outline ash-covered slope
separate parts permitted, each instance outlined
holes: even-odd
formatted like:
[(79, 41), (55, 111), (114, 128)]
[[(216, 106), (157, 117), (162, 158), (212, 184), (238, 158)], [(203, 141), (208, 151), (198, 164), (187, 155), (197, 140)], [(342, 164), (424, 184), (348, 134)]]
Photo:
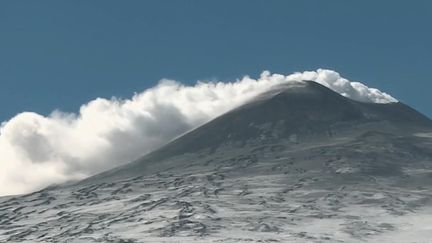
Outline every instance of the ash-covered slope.
[[(260, 95), (246, 104), (235, 109), (180, 137), (163, 147), (130, 164), (96, 176), (97, 180), (107, 176), (129, 176), (141, 173), (145, 174), (155, 172), (149, 168), (160, 164), (162, 160), (187, 153), (195, 153), (202, 150), (214, 151), (221, 146), (238, 147), (286, 141), (302, 144), (324, 142), (347, 137), (355, 137), (368, 132), (377, 132), (398, 135), (410, 134), (423, 131), (432, 131), (432, 121), (425, 116), (401, 102), (384, 104), (359, 102), (345, 97), (315, 82), (309, 81), (293, 82), (275, 87), (271, 90)], [(86, 182), (90, 181), (94, 178), (89, 178)], [(162, 169), (157, 166), (157, 170)]]
[[(183, 136), (162, 149), (161, 153), (168, 154), (176, 154), (194, 151), (205, 148), (213, 148), (229, 141), (245, 142), (259, 138), (265, 139), (272, 137), (278, 139), (288, 138), (294, 135), (299, 139), (316, 139), (322, 136), (330, 136), (345, 132), (375, 130), (394, 132), (412, 131), (418, 129), (432, 128), (432, 121), (420, 113), (401, 103), (393, 103), (383, 104), (358, 102), (347, 98), (315, 82), (304, 82), (292, 83), (276, 87), (270, 91), (261, 95), (251, 102), (221, 116), (199, 128)], [(265, 133), (272, 130), (272, 134)]]
[(28, 195), (0, 198), (0, 242), (317, 242), (430, 242), (432, 219), (432, 174), (432, 121), (402, 103), (378, 104), (356, 102), (346, 98), (314, 82), (297, 82), (278, 87), (192, 131), (180, 137), (163, 147), (129, 164), (92, 177), (74, 184), (52, 187)]

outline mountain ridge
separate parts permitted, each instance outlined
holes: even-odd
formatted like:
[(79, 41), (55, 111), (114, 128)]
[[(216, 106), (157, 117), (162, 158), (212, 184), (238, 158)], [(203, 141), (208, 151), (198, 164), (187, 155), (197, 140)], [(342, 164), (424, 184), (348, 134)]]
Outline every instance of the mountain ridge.
[[(243, 146), (248, 143), (257, 144), (266, 144), (275, 139), (284, 139), (295, 143), (323, 141), (327, 142), (334, 138), (346, 136), (360, 136), (364, 133), (373, 132), (382, 132), (391, 134), (404, 135), (425, 131), (432, 131), (432, 120), (406, 105), (400, 102), (382, 104), (378, 103), (369, 103), (352, 100), (314, 81), (302, 81), (279, 85), (263, 93), (246, 103), (180, 136), (163, 146), (130, 163), (99, 174), (93, 177), (97, 178), (108, 176), (123, 170), (133, 170), (134, 166), (141, 168), (140, 163), (153, 163), (183, 154), (192, 153), (205, 149), (213, 152), (220, 146), (224, 144), (228, 146)], [(93, 176), (84, 180), (86, 182), (91, 181)]]

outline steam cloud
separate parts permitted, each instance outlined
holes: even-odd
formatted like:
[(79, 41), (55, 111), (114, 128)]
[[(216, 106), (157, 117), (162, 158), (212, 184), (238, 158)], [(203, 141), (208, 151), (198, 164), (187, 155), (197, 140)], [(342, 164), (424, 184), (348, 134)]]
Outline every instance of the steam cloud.
[(53, 183), (60, 183), (69, 180), (81, 179), (135, 159), (166, 143), (175, 137), (245, 102), (258, 94), (267, 90), (274, 85), (287, 82), (309, 80), (317, 82), (345, 96), (358, 101), (382, 103), (397, 102), (393, 97), (376, 89), (370, 88), (358, 82), (351, 82), (343, 78), (335, 71), (319, 69), (319, 70), (293, 74), (286, 76), (278, 74), (271, 74), (265, 70), (257, 80), (246, 76), (233, 82), (199, 82), (193, 86), (187, 86), (171, 80), (163, 80), (156, 86), (135, 95), (130, 99), (123, 100), (115, 98), (107, 99), (98, 98), (82, 106), (77, 114), (64, 113), (56, 110), (46, 117), (29, 111), (18, 114), (10, 120), (2, 123), (0, 130), (0, 195), (4, 195), (24, 193), (39, 189)]

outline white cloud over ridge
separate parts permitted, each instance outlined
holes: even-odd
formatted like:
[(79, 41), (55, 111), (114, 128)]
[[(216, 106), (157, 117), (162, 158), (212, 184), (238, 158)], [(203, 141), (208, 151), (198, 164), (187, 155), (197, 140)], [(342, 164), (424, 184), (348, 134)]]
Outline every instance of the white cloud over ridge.
[(83, 178), (133, 160), (164, 144), (179, 135), (245, 102), (253, 97), (277, 84), (295, 81), (309, 80), (317, 82), (349, 98), (364, 102), (386, 103), (398, 101), (392, 97), (376, 89), (370, 88), (358, 82), (351, 82), (343, 78), (335, 71), (319, 69), (318, 70), (288, 75), (271, 74), (265, 70), (258, 79), (247, 77), (231, 82), (199, 82), (193, 86), (187, 86), (171, 80), (163, 80), (156, 86), (136, 94), (132, 98), (123, 100), (115, 98), (107, 99), (98, 98), (82, 106), (77, 114), (64, 113), (56, 111), (46, 117), (30, 111), (18, 114), (10, 120), (3, 123), (0, 129), (0, 195), (26, 193), (56, 183)]

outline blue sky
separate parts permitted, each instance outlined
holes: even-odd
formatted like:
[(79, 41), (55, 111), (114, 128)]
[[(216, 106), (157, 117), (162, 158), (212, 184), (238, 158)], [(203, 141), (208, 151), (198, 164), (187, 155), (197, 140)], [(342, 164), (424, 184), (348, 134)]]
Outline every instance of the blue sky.
[(250, 1), (23, 1), (0, 1), (0, 121), (5, 120), (22, 111), (34, 111), (45, 115), (56, 109), (67, 111), (77, 111), (79, 106), (97, 97), (127, 97), (154, 85), (160, 78), (171, 78), (186, 83), (193, 83), (198, 79), (213, 79), (230, 80), (246, 75), (256, 76), (263, 70), (285, 73), (323, 68), (334, 69), (350, 80), (356, 80), (385, 91), (431, 117), (432, 113), (432, 83), (430, 76), (432, 44), (432, 1), (426, 1)]

